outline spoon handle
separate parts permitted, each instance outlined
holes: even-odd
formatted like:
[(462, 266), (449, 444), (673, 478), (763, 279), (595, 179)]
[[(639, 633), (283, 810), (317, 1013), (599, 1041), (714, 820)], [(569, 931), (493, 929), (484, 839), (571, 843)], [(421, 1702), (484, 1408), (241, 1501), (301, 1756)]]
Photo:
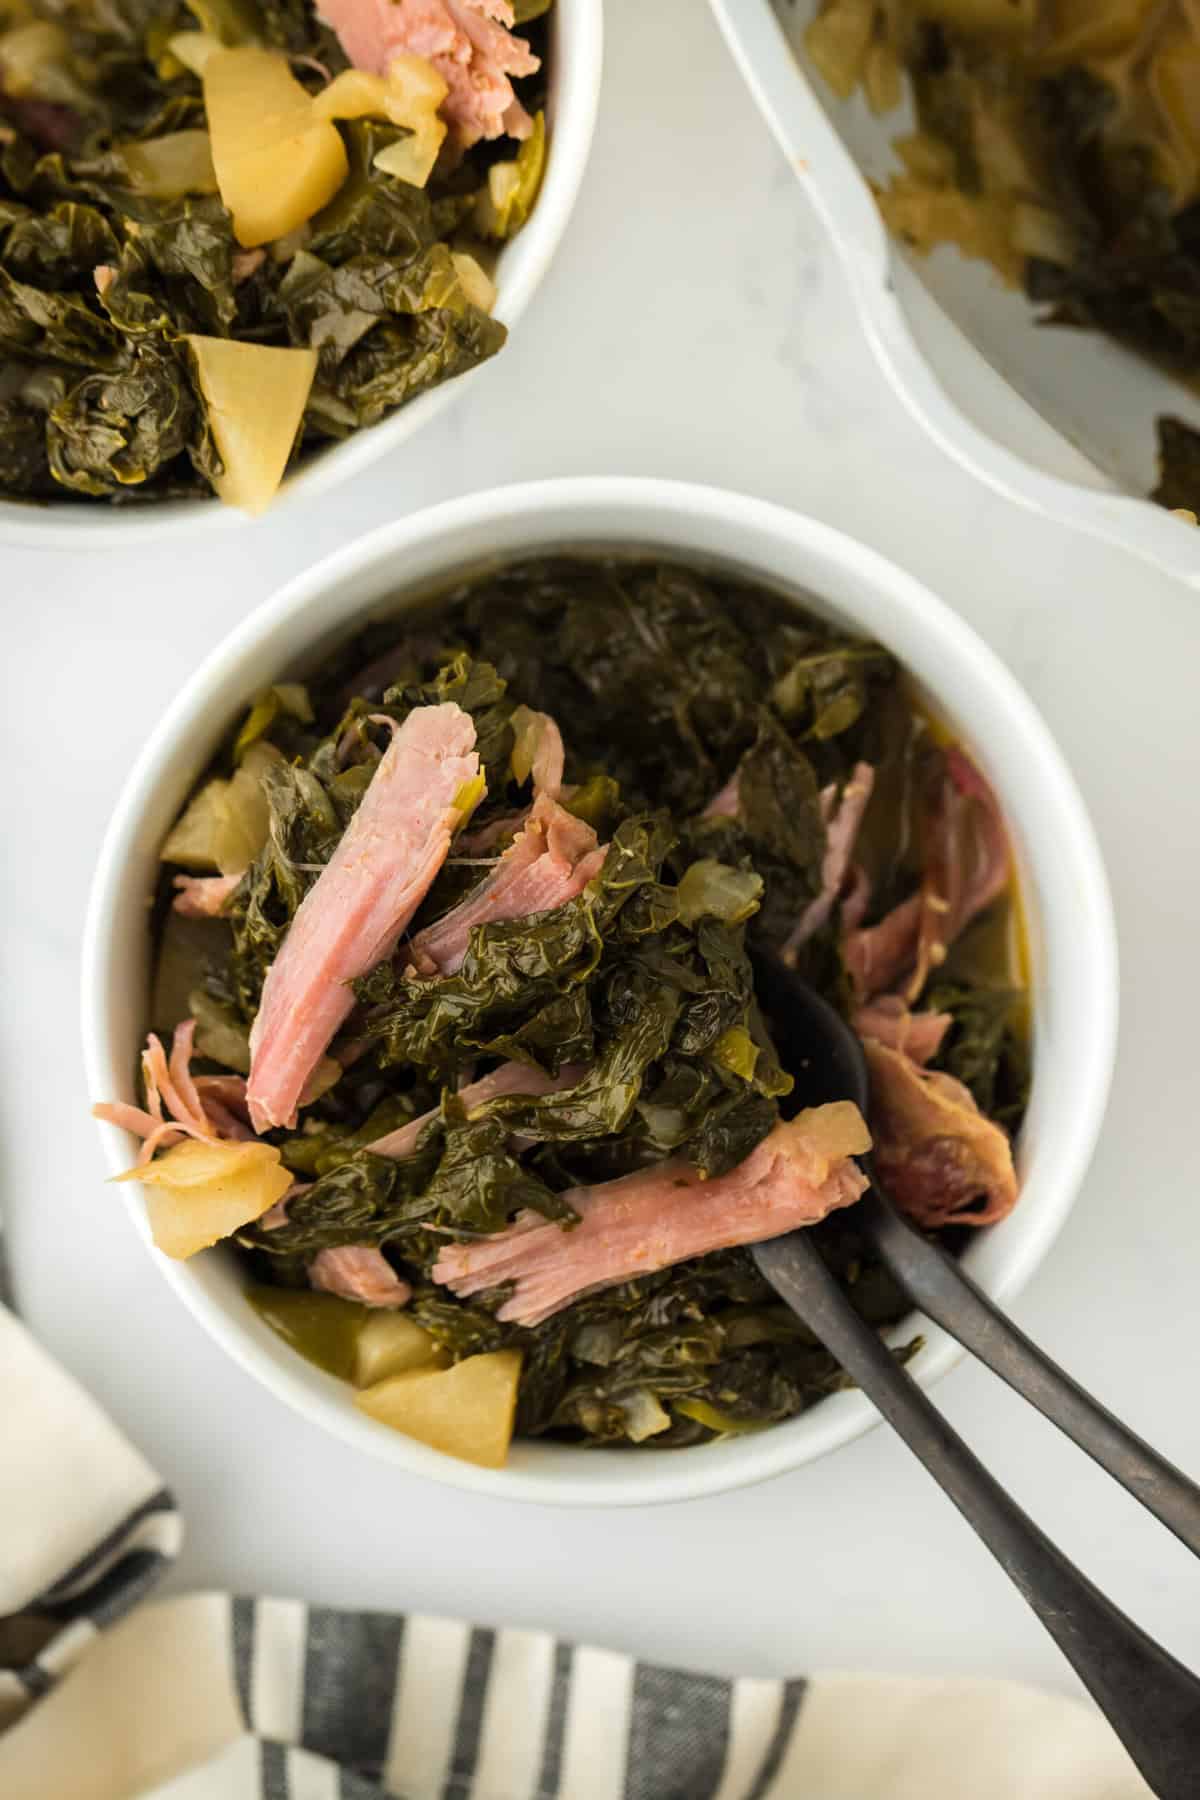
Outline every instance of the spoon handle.
[(1030, 1519), (951, 1428), (870, 1327), (858, 1316), (803, 1231), (755, 1246), (752, 1253), (766, 1278), (832, 1353), (926, 1467), (1016, 1585), (1088, 1688), (1159, 1800), (1186, 1800), (1196, 1792), (1196, 1771), (1200, 1763), (1200, 1682), (1110, 1602)]
[(1200, 1555), (1200, 1488), (1090, 1395), (994, 1306), (949, 1255), (909, 1225), (888, 1201), (873, 1190), (859, 1204), (879, 1256), (913, 1303), (1052, 1421), (1195, 1554)]

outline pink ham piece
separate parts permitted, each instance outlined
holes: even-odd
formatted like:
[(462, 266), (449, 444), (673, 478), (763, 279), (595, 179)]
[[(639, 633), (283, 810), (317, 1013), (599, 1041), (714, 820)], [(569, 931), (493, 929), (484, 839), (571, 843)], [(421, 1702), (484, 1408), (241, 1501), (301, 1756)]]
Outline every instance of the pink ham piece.
[(144, 1109), (128, 1103), (99, 1103), (92, 1108), (92, 1116), (126, 1130), (143, 1139), (138, 1165), (148, 1163), (156, 1152), (189, 1137), (205, 1142), (250, 1140), (254, 1135), (246, 1121), (245, 1081), (236, 1075), (192, 1077), (190, 1070), (196, 1022), (188, 1018), (175, 1029), (169, 1061), (158, 1035), (150, 1033), (141, 1060), (146, 1103)]
[[(550, 1076), (537, 1067), (509, 1061), (478, 1080), (459, 1089), (456, 1096), (468, 1115), (495, 1099), (511, 1095), (540, 1096), (566, 1090), (578, 1084), (586, 1071), (583, 1065), (565, 1065), (557, 1076)], [(419, 1116), (395, 1131), (371, 1143), (367, 1148), (375, 1154), (398, 1159), (412, 1155), (426, 1126), (439, 1116), (439, 1109), (435, 1108)]]
[(783, 946), (781, 956), (785, 962), (794, 963), (799, 950), (826, 922), (851, 877), (852, 861), (860, 827), (874, 787), (875, 771), (869, 763), (858, 762), (839, 797), (834, 787), (825, 788), (820, 795), (822, 817), (826, 827), (826, 847), (821, 870), (821, 890), (805, 910)]
[(954, 1223), (977, 1227), (995, 1224), (1013, 1210), (1019, 1193), (1009, 1140), (1001, 1128), (981, 1114), (968, 1088), (947, 1074), (919, 1069), (910, 1057), (871, 1038), (864, 1045), (871, 1076), (871, 1123), (875, 1141), (875, 1162), (879, 1179), (898, 1207), (923, 1229), (934, 1230)]
[(721, 1249), (761, 1241), (816, 1222), (835, 1209), (853, 1204), (868, 1186), (852, 1157), (870, 1148), (870, 1137), (857, 1109), (846, 1101), (800, 1113), (792, 1122), (777, 1125), (735, 1170), (703, 1182), (690, 1164), (678, 1159), (610, 1182), (568, 1191), (563, 1197), (580, 1217), (569, 1229), (526, 1212), (509, 1228), (483, 1241), (446, 1247), (433, 1270), (433, 1278), (463, 1298), (512, 1281), (515, 1289), (496, 1315), (500, 1320), (528, 1326), (537, 1325), (582, 1295)]
[(860, 1001), (903, 983), (905, 999), (917, 1000), (932, 970), (944, 962), (948, 949), (969, 923), (1004, 892), (1010, 876), (1011, 858), (1004, 824), (996, 797), (980, 771), (959, 748), (945, 751), (943, 775), (921, 825), (923, 868), (920, 890), (903, 901), (874, 926), (848, 931), (843, 944), (843, 959)]
[[(517, 740), (513, 756), (514, 771), (520, 781), (531, 777), (535, 797), (547, 796), (557, 799), (562, 792), (565, 763), (565, 748), (559, 728), (553, 716), (521, 706), (514, 713), (512, 722), (517, 731)], [(518, 773), (518, 752), (528, 760), (528, 775)]]
[(922, 896), (918, 892), (897, 905), (873, 926), (855, 928), (847, 931), (842, 944), (843, 960), (856, 994), (865, 1001), (898, 983), (914, 963), (922, 910)]
[(219, 916), (243, 879), (245, 870), (228, 875), (204, 876), (177, 875), (174, 880), (176, 892), (172, 905), (174, 910), (187, 917), (198, 918)]
[(852, 1021), (854, 1029), (862, 1040), (871, 1039), (907, 1057), (919, 1066), (924, 1066), (937, 1054), (952, 1022), (951, 1014), (938, 1012), (912, 1012), (900, 995), (882, 995), (856, 1010)]
[(739, 771), (735, 772), (704, 809), (701, 818), (736, 818), (740, 804), (739, 781)]
[(474, 927), (553, 911), (580, 895), (602, 868), (608, 846), (598, 846), (595, 832), (547, 796), (535, 801), (527, 824), (487, 878), (453, 910), (414, 937), (410, 946), (412, 966), (420, 976), (451, 975), (462, 967)]
[(972, 919), (1001, 895), (1010, 879), (1010, 854), (1006, 831), (996, 796), (979, 769), (956, 746), (945, 752), (945, 778), (940, 785), (926, 828), (926, 841), (915, 969), (906, 997), (916, 999), (930, 972), (945, 960), (948, 947)]
[(511, 80), (534, 73), (541, 66), (526, 40), (512, 34), (515, 17), (510, 0), (319, 0), (318, 15), (334, 30), (348, 58), (356, 67), (383, 75), (392, 59), (406, 53), (427, 59), (447, 83), (448, 93), (439, 110), (462, 148), (507, 134), (517, 138), (527, 137), (533, 123), (515, 95)]
[(397, 1309), (408, 1303), (412, 1293), (411, 1286), (397, 1276), (379, 1248), (365, 1244), (322, 1249), (307, 1266), (310, 1283), (313, 1288), (372, 1308)]
[(474, 722), (456, 704), (417, 707), (398, 728), (332, 858), (300, 906), (265, 981), (259, 1009), (250, 1035), (251, 1069), (247, 1093), (251, 1119), (257, 1131), (293, 1124), (305, 1085), (354, 1003), (350, 983), (390, 955), (446, 858), (454, 832), (462, 817), (462, 793), (478, 780)]
[[(567, 797), (576, 790), (564, 788), (565, 750), (560, 730), (551, 715), (519, 707), (513, 718), (514, 726), (524, 719), (523, 730), (529, 733), (533, 746), (529, 775), (532, 780), (535, 800), (545, 795), (556, 800)], [(468, 855), (484, 855), (509, 837), (514, 837), (529, 820), (531, 808), (527, 807), (519, 812), (500, 816), (464, 835), (461, 841), (462, 851)]]

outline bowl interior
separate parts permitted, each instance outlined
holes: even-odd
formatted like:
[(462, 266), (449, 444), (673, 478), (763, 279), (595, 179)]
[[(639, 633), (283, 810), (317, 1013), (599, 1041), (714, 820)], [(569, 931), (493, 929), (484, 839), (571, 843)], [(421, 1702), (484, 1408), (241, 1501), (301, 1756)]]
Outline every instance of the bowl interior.
[[(602, 0), (557, 0), (551, 13), (547, 118), (547, 162), (539, 199), (524, 229), (497, 252), (495, 316), (512, 330), (548, 269), (572, 211), (590, 152), (602, 72)], [(113, 547), (188, 532), (226, 531), (252, 528), (258, 521), (216, 501), (171, 500), (114, 506), (71, 499), (39, 505), (0, 498), (0, 542), (51, 548)], [(307, 506), (415, 435), (483, 371), (476, 368), (423, 394), (375, 426), (314, 452), (286, 482), (266, 516), (272, 521)]]
[[(147, 1018), (151, 947), (143, 922), (162, 840), (191, 786), (254, 693), (282, 675), (305, 675), (327, 650), (370, 619), (392, 616), (464, 576), (518, 556), (558, 551), (668, 555), (761, 582), (829, 619), (879, 638), (908, 668), (920, 694), (976, 755), (999, 791), (1012, 830), (1029, 930), (1035, 1028), (1033, 1097), (1018, 1151), (1024, 1196), (1016, 1213), (969, 1245), (966, 1266), (992, 1295), (1010, 1294), (1043, 1256), (1075, 1195), (1102, 1111), (1112, 1057), (1116, 983), (1112, 928), (1104, 877), (1082, 805), (1050, 737), (1016, 683), (963, 624), (908, 577), (840, 534), (762, 503), (664, 483), (574, 480), (477, 496), (383, 531), (329, 560), (251, 616), (198, 673), (170, 710), (130, 777), (106, 842), (92, 897), (85, 956), (84, 1023), (93, 1098), (132, 1098), (133, 1073)], [(243, 1301), (243, 1274), (232, 1255), (213, 1251), (181, 1265), (153, 1255), (189, 1306), (232, 1354), (284, 1398), (340, 1435), (413, 1470), (484, 1491), (570, 1503), (620, 1503), (681, 1498), (756, 1480), (817, 1456), (864, 1430), (876, 1415), (857, 1392), (834, 1395), (801, 1417), (767, 1432), (682, 1452), (581, 1450), (562, 1445), (518, 1441), (505, 1472), (474, 1470), (398, 1436), (355, 1412), (349, 1389), (290, 1353)], [(910, 1318), (896, 1329), (900, 1340), (921, 1329), (927, 1342), (910, 1367), (925, 1382), (945, 1370), (957, 1352), (937, 1329)], [(103, 1126), (113, 1167), (129, 1166), (130, 1139)], [(125, 1190), (137, 1228), (149, 1242), (140, 1196)]]

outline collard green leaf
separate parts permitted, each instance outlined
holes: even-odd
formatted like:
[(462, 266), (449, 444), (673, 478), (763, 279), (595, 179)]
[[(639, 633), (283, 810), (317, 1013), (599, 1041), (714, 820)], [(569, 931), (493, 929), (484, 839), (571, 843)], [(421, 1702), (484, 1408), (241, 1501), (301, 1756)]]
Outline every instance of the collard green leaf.
[(333, 199), (311, 222), (309, 246), (314, 255), (329, 264), (339, 265), (357, 254), (367, 253), (392, 259), (403, 268), (432, 246), (440, 234), (436, 231), (427, 192), (372, 170), (374, 156), (405, 134), (395, 128), (370, 119), (344, 122), (340, 128), (348, 152), (349, 175)]
[(92, 496), (137, 487), (152, 479), (186, 449), (193, 422), (196, 401), (178, 358), (147, 343), (138, 348), (127, 367), (115, 373), (89, 376), (72, 388), (50, 412), (47, 425), (47, 455), (55, 480), (66, 488)]
[(982, 1113), (1007, 1125), (1018, 1124), (1028, 1103), (1031, 1075), (1030, 1057), (1024, 1021), (1025, 997), (1017, 990), (1001, 987), (940, 985), (931, 989), (925, 1004), (932, 1011), (949, 1013), (953, 1022), (932, 1065), (954, 1076), (969, 1089)]
[(824, 831), (820, 812), (817, 777), (810, 761), (775, 723), (764, 716), (757, 739), (738, 764), (739, 795), (738, 817), (750, 842), (766, 851), (770, 857), (809, 874), (814, 894), (819, 886), (819, 865), (824, 849)]
[(798, 657), (775, 683), (770, 694), (773, 704), (793, 732), (820, 740), (837, 737), (855, 725), (865, 712), (872, 686), (880, 686), (891, 674), (891, 659), (876, 646), (847, 642), (817, 646)]
[(341, 437), (348, 430), (373, 425), (390, 412), (424, 392), (472, 368), (498, 352), (507, 336), (505, 327), (472, 305), (466, 311), (438, 309), (388, 316), (370, 330), (340, 364), (332, 376), (315, 382), (307, 419), (315, 431)]
[(107, 220), (93, 207), (65, 201), (44, 214), (27, 213), (12, 225), (3, 243), (2, 260), (5, 268), (17, 279), (47, 290), (81, 284), (91, 287), (95, 266), (113, 262), (118, 254), (117, 241)]
[(18, 360), (37, 359), (107, 372), (119, 369), (128, 355), (119, 333), (82, 299), (65, 292), (49, 293), (10, 274), (4, 267), (0, 267), (0, 353)]

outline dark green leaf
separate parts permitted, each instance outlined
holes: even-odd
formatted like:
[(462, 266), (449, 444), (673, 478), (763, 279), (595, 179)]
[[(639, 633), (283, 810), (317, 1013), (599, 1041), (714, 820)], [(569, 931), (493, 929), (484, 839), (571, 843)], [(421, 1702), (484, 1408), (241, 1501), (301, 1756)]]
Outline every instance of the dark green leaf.
[(50, 412), (47, 430), (48, 458), (55, 480), (65, 487), (90, 495), (113, 493), (148, 482), (186, 449), (194, 418), (195, 400), (182, 366), (172, 354), (145, 343), (136, 350), (128, 367), (117, 373), (92, 375), (77, 384)]

